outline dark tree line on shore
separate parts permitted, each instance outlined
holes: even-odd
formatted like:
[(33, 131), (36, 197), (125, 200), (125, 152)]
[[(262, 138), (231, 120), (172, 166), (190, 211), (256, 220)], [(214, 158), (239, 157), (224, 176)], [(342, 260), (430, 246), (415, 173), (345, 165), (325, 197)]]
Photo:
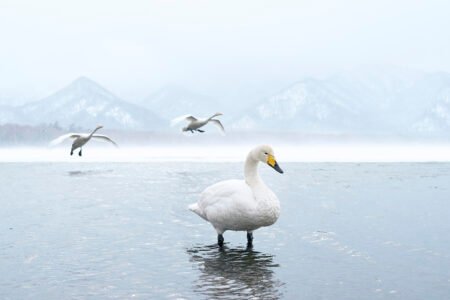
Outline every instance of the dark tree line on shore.
[(57, 122), (51, 124), (41, 124), (36, 126), (16, 124), (4, 124), (0, 125), (0, 145), (5, 146), (37, 145), (42, 145), (47, 144), (50, 140), (63, 133), (69, 131), (78, 131), (81, 129), (73, 127), (67, 129), (61, 128)]
[[(47, 146), (49, 142), (59, 136), (70, 132), (77, 133), (88, 133), (92, 131), (92, 128), (84, 128), (74, 125), (64, 128), (56, 122), (49, 124), (32, 125), (16, 124), (9, 123), (5, 124), (0, 124), (0, 147), (21, 146)], [(112, 136), (122, 144), (137, 145), (145, 145), (154, 144), (159, 142), (164, 143), (180, 143), (179, 131), (169, 135), (163, 132), (141, 131), (136, 131), (112, 129), (107, 128), (102, 130), (101, 134), (107, 134)]]

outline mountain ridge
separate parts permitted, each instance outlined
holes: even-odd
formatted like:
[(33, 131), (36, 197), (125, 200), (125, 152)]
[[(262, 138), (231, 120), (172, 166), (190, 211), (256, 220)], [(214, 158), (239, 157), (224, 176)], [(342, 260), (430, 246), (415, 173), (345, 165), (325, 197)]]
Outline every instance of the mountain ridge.
[[(243, 115), (235, 119), (233, 127), (240, 130), (296, 131), (305, 132), (371, 134), (438, 134), (444, 134), (450, 130), (450, 107), (447, 102), (450, 92), (450, 74), (445, 72), (428, 73), (424, 72), (397, 74), (382, 73), (383, 76), (370, 72), (366, 75), (359, 73), (334, 76), (322, 80), (307, 78), (297, 82), (262, 100), (253, 107), (246, 110)], [(422, 123), (431, 124), (427, 130), (423, 130), (426, 126), (418, 126)]]
[(56, 122), (62, 126), (68, 127), (73, 124), (80, 125), (84, 127), (93, 127), (100, 123), (111, 128), (120, 129), (118, 128), (140, 130), (152, 128), (159, 129), (163, 128), (164, 121), (152, 112), (136, 105), (122, 100), (94, 81), (86, 77), (81, 76), (68, 85), (45, 98), (35, 102), (26, 104), (21, 107), (23, 114), (28, 117), (29, 123), (34, 124), (49, 122)]
[(166, 85), (135, 104), (121, 99), (93, 80), (82, 75), (63, 88), (40, 100), (17, 107), (0, 105), (0, 124), (13, 123), (34, 125), (55, 123), (66, 128), (75, 126), (87, 128), (94, 127), (100, 123), (112, 129), (163, 131), (169, 130), (169, 120), (180, 115), (191, 114), (197, 117), (206, 117), (218, 111), (225, 113), (222, 119), (226, 130), (245, 131), (272, 131), (320, 134), (391, 135), (406, 135), (417, 136), (426, 135), (446, 136), (450, 131), (450, 74), (446, 72), (425, 72), (399, 68), (391, 69), (384, 69), (380, 67), (373, 70), (361, 70), (336, 74), (325, 79), (307, 78), (295, 82), (253, 104), (243, 111), (236, 111), (231, 104), (225, 110), (216, 99), (176, 85)]

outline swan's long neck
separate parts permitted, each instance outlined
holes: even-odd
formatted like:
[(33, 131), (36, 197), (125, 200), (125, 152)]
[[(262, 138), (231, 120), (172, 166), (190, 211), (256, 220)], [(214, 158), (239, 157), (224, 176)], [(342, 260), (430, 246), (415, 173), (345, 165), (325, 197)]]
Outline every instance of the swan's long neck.
[(96, 131), (97, 131), (102, 127), (98, 127), (94, 129), (88, 137), (89, 140), (93, 135), (94, 135)]
[(258, 165), (258, 161), (256, 160), (252, 157), (252, 153), (249, 153), (246, 160), (244, 170), (245, 182), (251, 186), (254, 186), (262, 182), (258, 174), (257, 169)]

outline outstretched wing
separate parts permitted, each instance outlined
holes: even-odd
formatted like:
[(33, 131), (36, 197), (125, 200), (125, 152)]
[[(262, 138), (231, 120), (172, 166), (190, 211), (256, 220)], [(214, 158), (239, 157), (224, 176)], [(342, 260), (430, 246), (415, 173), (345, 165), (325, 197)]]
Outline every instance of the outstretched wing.
[(63, 135), (53, 140), (49, 143), (49, 146), (55, 146), (62, 143), (65, 140), (71, 138), (77, 138), (81, 136), (83, 134), (75, 133), (69, 133), (64, 135)]
[(192, 122), (192, 121), (196, 121), (197, 119), (191, 115), (187, 114), (187, 115), (180, 116), (171, 120), (171, 125), (172, 127), (181, 122), (186, 120)]
[(119, 146), (111, 139), (108, 136), (104, 135), (100, 135), (96, 134), (92, 136), (94, 138), (103, 140), (107, 141), (111, 143), (117, 147)]
[(222, 124), (219, 120), (213, 119), (211, 119), (210, 122), (211, 122), (219, 128), (224, 135), (225, 131), (225, 130)]

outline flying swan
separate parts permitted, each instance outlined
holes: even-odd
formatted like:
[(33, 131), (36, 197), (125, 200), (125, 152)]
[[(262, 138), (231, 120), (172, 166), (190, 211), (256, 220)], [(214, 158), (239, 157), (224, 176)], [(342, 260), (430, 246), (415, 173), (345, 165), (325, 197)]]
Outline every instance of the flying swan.
[(72, 144), (70, 155), (73, 155), (74, 150), (75, 150), (80, 147), (79, 156), (82, 156), (82, 147), (92, 138), (100, 139), (106, 141), (110, 142), (117, 147), (117, 144), (107, 136), (105, 135), (101, 135), (95, 134), (95, 132), (104, 127), (100, 125), (95, 128), (90, 134), (84, 133), (69, 133), (61, 136), (55, 139), (50, 142), (50, 146), (54, 146), (59, 144), (63, 142), (65, 140), (71, 138), (75, 139), (74, 140)]
[(222, 115), (222, 113), (217, 113), (212, 116), (208, 118), (198, 119), (194, 117), (191, 115), (184, 115), (176, 118), (171, 121), (171, 125), (173, 126), (180, 122), (184, 121), (188, 121), (189, 123), (187, 126), (182, 128), (182, 131), (185, 132), (189, 131), (193, 134), (195, 130), (196, 131), (203, 133), (205, 131), (198, 128), (200, 128), (204, 126), (210, 122), (217, 126), (221, 131), (223, 134), (225, 130), (222, 124), (219, 120), (215, 119), (213, 119), (214, 117)]
[(266, 145), (261, 145), (249, 152), (245, 162), (244, 174), (245, 180), (228, 180), (219, 182), (208, 187), (201, 193), (200, 198), (198, 202), (190, 205), (189, 209), (213, 225), (218, 235), (218, 245), (222, 248), (224, 241), (223, 234), (226, 230), (241, 231), (247, 231), (247, 246), (251, 248), (253, 240), (253, 231), (264, 226), (269, 226), (275, 223), (280, 214), (280, 204), (277, 197), (264, 183), (259, 176), (257, 170), (258, 163), (262, 162), (267, 164), (278, 172), (283, 174), (283, 171), (275, 160), (274, 153), (271, 147)]

